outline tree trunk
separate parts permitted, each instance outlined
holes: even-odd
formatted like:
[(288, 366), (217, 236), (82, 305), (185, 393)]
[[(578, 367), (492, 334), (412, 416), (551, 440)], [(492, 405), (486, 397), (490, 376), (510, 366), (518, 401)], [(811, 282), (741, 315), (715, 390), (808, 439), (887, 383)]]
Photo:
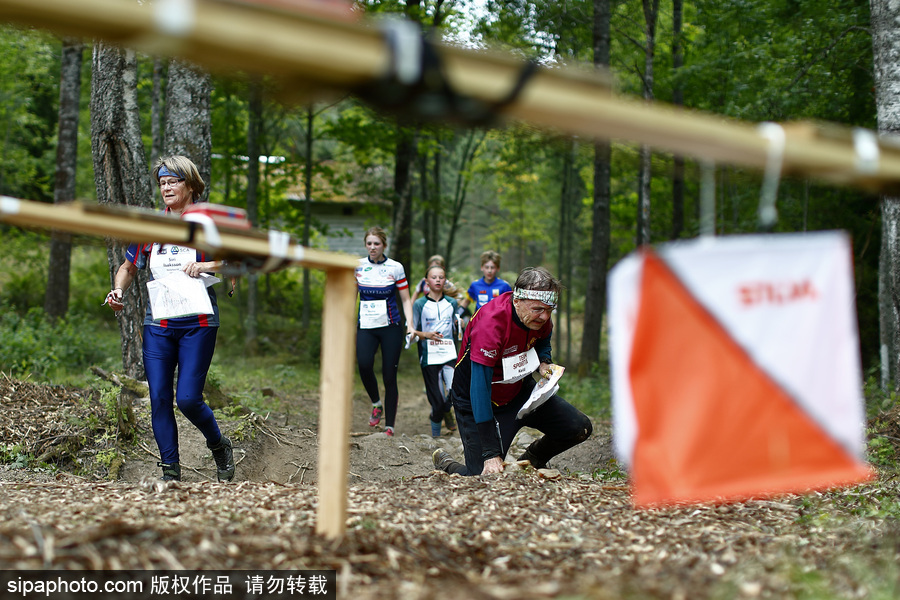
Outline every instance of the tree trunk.
[[(640, 150), (639, 200), (638, 215), (638, 229), (635, 243), (639, 246), (651, 243), (650, 213), (651, 209), (651, 159), (652, 155), (651, 148), (646, 145), (641, 145)], [(643, 78), (643, 98), (649, 101), (653, 100), (655, 43), (656, 22), (658, 14), (659, 0), (642, 0), (643, 10), (645, 21), (645, 66)]]
[[(672, 51), (674, 82), (673, 91), (673, 104), (677, 106), (683, 106), (683, 91), (679, 77), (679, 72), (683, 64), (684, 57), (683, 52), (682, 22), (683, 12), (683, 0), (673, 0), (673, 40)], [(673, 208), (671, 238), (674, 240), (680, 238), (684, 227), (684, 196), (685, 182), (684, 178), (685, 162), (683, 156), (678, 155), (674, 157), (672, 181)]]
[[(254, 79), (250, 84), (250, 93), (248, 111), (247, 151), (248, 155), (247, 190), (246, 204), (248, 213), (248, 219), (253, 227), (259, 227), (258, 193), (260, 176), (259, 163), (260, 150), (259, 135), (263, 113), (262, 86), (259, 80)], [(245, 347), (250, 354), (255, 354), (257, 350), (257, 331), (258, 292), (257, 277), (248, 277), (248, 310), (245, 325)]]
[[(900, 28), (895, 27), (900, 17), (900, 4), (889, 0), (870, 0), (877, 112), (879, 132), (895, 134), (900, 132)], [(900, 337), (897, 330), (900, 319), (900, 236), (900, 197), (889, 196), (882, 198), (882, 224), (883, 248), (879, 273), (881, 295), (884, 301), (879, 303), (883, 314), (880, 320), (882, 327), (881, 340), (887, 349), (881, 355), (889, 362), (889, 368), (883, 370), (894, 376), (894, 385), (897, 386), (898, 361), (900, 357)]]
[[(60, 84), (59, 117), (59, 126), (54, 197), (54, 203), (72, 202), (75, 198), (78, 121), (80, 104), (81, 82), (81, 69), (84, 44), (74, 40), (64, 40), (62, 48), (62, 58)], [(71, 235), (54, 231), (51, 242), (47, 286), (45, 296), (44, 309), (50, 318), (54, 320), (65, 315), (68, 311), (71, 253)]]
[[(119, 204), (150, 208), (152, 194), (141, 134), (136, 84), (136, 62), (135, 53), (102, 43), (94, 45), (92, 68), (91, 113), (92, 153), (98, 202), (102, 204)], [(125, 295), (125, 307), (117, 320), (121, 333), (123, 366), (127, 375), (137, 379), (144, 379), (141, 343), (141, 333), (146, 304), (146, 270), (141, 270)], [(124, 260), (127, 244), (108, 239), (107, 246), (111, 286), (115, 272)]]
[(166, 103), (165, 134), (165, 145), (164, 154), (188, 156), (197, 166), (201, 177), (207, 184), (206, 189), (198, 201), (207, 202), (211, 183), (211, 122), (210, 118), (211, 88), (209, 76), (196, 68), (178, 61), (172, 61), (169, 68)]
[[(880, 386), (883, 392), (888, 392), (891, 388), (891, 383), (896, 377), (896, 369), (892, 368), (895, 364), (892, 358), (895, 354), (897, 330), (897, 326), (894, 317), (889, 286), (890, 280), (890, 267), (891, 263), (888, 245), (888, 239), (887, 235), (882, 235), (879, 262), (878, 300), (879, 306), (880, 360), (881, 361)], [(882, 213), (882, 220), (887, 219)]]
[(150, 164), (154, 165), (159, 158), (163, 147), (163, 111), (162, 102), (165, 92), (165, 80), (166, 62), (163, 58), (155, 57), (153, 63), (152, 89), (151, 110), (151, 149)]
[[(477, 132), (471, 129), (466, 135), (466, 143), (458, 166), (452, 206), (451, 219), (444, 257), (449, 269), (452, 259), (452, 251), (462, 212), (466, 201), (468, 186), (470, 179), (465, 175), (486, 137), (486, 132), (483, 130), (476, 141)], [(442, 144), (438, 156), (445, 151)], [(435, 178), (439, 178), (438, 172)]]
[[(611, 236), (610, 211), (611, 146), (608, 141), (594, 143), (594, 188), (593, 192), (591, 249), (589, 259), (583, 332), (578, 373), (582, 377), (588, 374), (591, 367), (599, 362), (601, 333), (606, 297), (606, 279)], [(593, 23), (594, 66), (608, 67), (610, 60), (610, 38), (611, 0), (594, 0)]]
[[(307, 109), (305, 176), (305, 191), (303, 235), (302, 244), (307, 247), (310, 243), (310, 229), (312, 217), (311, 212), (313, 168), (314, 113), (312, 104)], [(311, 301), (310, 294), (310, 271), (308, 267), (303, 267), (303, 289), (302, 326), (304, 331), (308, 330), (310, 321), (310, 305)]]
[(416, 133), (412, 130), (398, 126), (395, 156), (394, 189), (395, 196), (394, 200), (391, 249), (388, 254), (403, 265), (407, 273), (410, 273), (411, 261), (412, 227), (412, 195), (411, 176), (413, 165), (417, 152), (417, 144)]

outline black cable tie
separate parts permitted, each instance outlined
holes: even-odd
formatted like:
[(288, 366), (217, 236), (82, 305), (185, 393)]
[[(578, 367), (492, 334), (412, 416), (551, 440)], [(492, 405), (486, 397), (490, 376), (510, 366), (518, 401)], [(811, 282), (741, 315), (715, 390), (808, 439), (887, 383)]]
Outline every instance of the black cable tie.
[(454, 90), (444, 72), (443, 63), (438, 47), (422, 29), (419, 24), (406, 20), (385, 22), (385, 41), (391, 55), (389, 71), (381, 77), (362, 86), (355, 92), (365, 101), (405, 122), (419, 123), (438, 122), (455, 122), (469, 127), (490, 126), (496, 121), (499, 112), (514, 102), (540, 66), (533, 60), (526, 61), (511, 90), (500, 101), (488, 102), (477, 98), (461, 95)]

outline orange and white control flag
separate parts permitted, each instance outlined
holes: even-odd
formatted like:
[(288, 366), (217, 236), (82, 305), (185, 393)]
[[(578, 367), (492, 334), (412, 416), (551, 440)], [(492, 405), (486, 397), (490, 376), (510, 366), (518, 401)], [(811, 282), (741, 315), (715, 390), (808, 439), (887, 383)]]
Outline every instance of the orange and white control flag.
[(609, 277), (610, 352), (616, 452), (629, 469), (637, 507), (688, 502), (722, 502), (852, 484), (870, 479), (873, 473), (864, 461), (864, 412), (850, 240), (842, 231), (809, 234), (751, 235), (673, 243), (635, 252), (615, 266)]

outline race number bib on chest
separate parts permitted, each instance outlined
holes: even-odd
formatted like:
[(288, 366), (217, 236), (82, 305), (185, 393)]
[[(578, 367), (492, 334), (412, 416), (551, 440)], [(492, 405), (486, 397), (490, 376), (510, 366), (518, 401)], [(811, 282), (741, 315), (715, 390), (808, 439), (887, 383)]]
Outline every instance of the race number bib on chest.
[(455, 344), (452, 338), (450, 339), (432, 339), (428, 340), (427, 365), (443, 364), (455, 360), (457, 356)]
[(495, 383), (513, 383), (523, 379), (538, 369), (540, 365), (540, 361), (534, 348), (531, 348), (526, 352), (503, 358), (502, 360), (503, 380)]
[(175, 271), (182, 271), (187, 264), (196, 260), (196, 250), (186, 247), (174, 245), (162, 244), (154, 244), (151, 252), (149, 264), (153, 279), (159, 280), (163, 279)]
[(360, 301), (359, 323), (361, 329), (372, 329), (382, 327), (389, 325), (389, 320), (386, 300), (373, 300), (369, 301)]

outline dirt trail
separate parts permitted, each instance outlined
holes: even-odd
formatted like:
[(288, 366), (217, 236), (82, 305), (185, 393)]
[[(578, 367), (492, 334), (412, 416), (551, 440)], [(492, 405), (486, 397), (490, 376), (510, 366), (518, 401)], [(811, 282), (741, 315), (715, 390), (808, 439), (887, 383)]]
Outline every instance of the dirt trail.
[[(439, 446), (461, 461), (463, 448), (457, 431), (450, 435), (444, 427), (442, 437), (436, 441), (430, 434), (429, 406), (420, 380), (401, 378), (401, 397), (394, 437), (389, 439), (383, 432), (383, 424), (373, 429), (367, 423), (372, 408), (366, 396), (357, 393), (352, 401), (349, 484), (389, 481), (432, 473), (431, 453)], [(317, 481), (317, 428), (318, 398), (311, 396), (291, 396), (276, 391), (280, 395), (281, 405), (289, 408), (288, 412), (249, 416), (233, 421), (224, 420), (219, 424), (234, 441), (237, 465), (235, 482), (313, 483)], [(606, 466), (612, 457), (609, 424), (597, 423), (592, 439), (552, 460), (550, 466), (564, 473), (588, 473)], [(198, 431), (178, 413), (180, 449), (184, 481), (214, 480), (215, 472), (211, 455)], [(144, 420), (144, 434), (137, 450), (128, 456), (122, 472), (122, 480), (136, 482), (158, 472), (156, 450), (148, 425)], [(516, 438), (507, 459), (516, 459), (539, 432), (526, 428)], [(147, 412), (147, 399), (136, 401), (136, 408), (141, 415)]]

